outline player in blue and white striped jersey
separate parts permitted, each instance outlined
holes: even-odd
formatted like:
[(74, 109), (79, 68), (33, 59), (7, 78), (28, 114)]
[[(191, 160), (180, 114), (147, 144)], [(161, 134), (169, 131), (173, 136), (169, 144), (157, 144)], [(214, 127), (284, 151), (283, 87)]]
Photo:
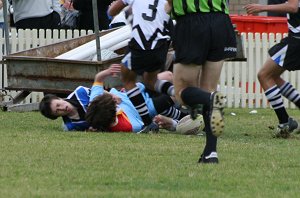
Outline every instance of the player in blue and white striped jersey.
[(52, 94), (47, 94), (42, 100), (39, 108), (41, 113), (46, 117), (54, 120), (61, 116), (64, 124), (63, 127), (65, 131), (73, 131), (71, 130), (82, 131), (87, 130), (89, 127), (85, 120), (85, 115), (90, 101), (90, 89), (82, 86), (79, 86), (65, 99), (56, 96)]

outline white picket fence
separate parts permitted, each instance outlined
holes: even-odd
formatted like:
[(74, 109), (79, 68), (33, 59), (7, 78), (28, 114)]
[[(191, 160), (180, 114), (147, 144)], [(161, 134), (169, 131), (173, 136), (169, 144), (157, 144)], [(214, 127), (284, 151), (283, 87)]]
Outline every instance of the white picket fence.
[[(242, 33), (242, 37), (244, 45), (245, 56), (247, 57), (247, 62), (226, 62), (222, 71), (220, 81), (220, 88), (221, 92), (226, 94), (227, 100), (227, 107), (257, 108), (264, 108), (269, 107), (267, 100), (257, 78), (257, 73), (261, 67), (268, 57), (268, 49), (278, 42), (284, 37), (288, 34), (272, 34), (262, 33), (264, 34), (256, 33)], [(282, 77), (286, 80), (292, 83), (296, 89), (300, 89), (299, 71), (294, 72), (285, 72)], [(284, 98), (284, 102), (287, 108), (296, 108), (295, 105)]]
[[(247, 62), (225, 62), (219, 84), (219, 90), (227, 96), (227, 107), (258, 108), (264, 108), (269, 107), (269, 105), (260, 86), (256, 76), (259, 69), (265, 61), (268, 56), (268, 49), (286, 35), (278, 34), (243, 33), (242, 32), (242, 37), (244, 45), (244, 51), (247, 58)], [(56, 30), (39, 30), (21, 30), (17, 33), (16, 29), (11, 29), (10, 36), (11, 54), (16, 52), (65, 40), (67, 39), (76, 38), (83, 35), (91, 34), (91, 31), (88, 32), (75, 30), (74, 31)], [(283, 78), (291, 82), (296, 88), (300, 88), (299, 71), (295, 72), (287, 72), (283, 74)], [(5, 89), (7, 85), (6, 66), (2, 64), (0, 71), (0, 88)], [(25, 99), (23, 103), (38, 102), (43, 97), (42, 93), (33, 92)], [(9, 100), (16, 95), (17, 92), (5, 90), (11, 96), (3, 96), (3, 91), (0, 92), (0, 102)], [(0, 36), (0, 57), (5, 53), (5, 41), (4, 36)], [(295, 108), (295, 105), (289, 102), (285, 99), (284, 101), (287, 108)], [(4, 35), (3, 34), (0, 29), (0, 35)]]

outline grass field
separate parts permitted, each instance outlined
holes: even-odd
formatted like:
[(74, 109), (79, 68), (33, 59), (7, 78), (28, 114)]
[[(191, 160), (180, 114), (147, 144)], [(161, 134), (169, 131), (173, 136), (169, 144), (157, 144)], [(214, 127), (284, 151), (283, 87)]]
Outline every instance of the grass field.
[[(200, 165), (196, 163), (205, 143), (205, 136), (188, 136), (163, 133), (142, 135), (118, 133), (103, 133), (61, 132), (61, 120), (51, 121), (44, 118), (37, 112), (24, 113), (0, 112), (0, 197), (211, 197), (299, 197), (300, 176), (300, 142), (298, 137), (287, 139), (273, 139), (270, 130), (277, 122), (274, 112), (269, 109), (257, 109), (258, 114), (249, 114), (250, 109), (226, 109), (225, 114), (226, 127), (224, 135), (219, 139), (218, 152), (220, 163), (216, 165)], [(299, 110), (289, 110), (290, 114), (296, 118), (300, 118)], [(235, 112), (235, 117), (230, 113)]]

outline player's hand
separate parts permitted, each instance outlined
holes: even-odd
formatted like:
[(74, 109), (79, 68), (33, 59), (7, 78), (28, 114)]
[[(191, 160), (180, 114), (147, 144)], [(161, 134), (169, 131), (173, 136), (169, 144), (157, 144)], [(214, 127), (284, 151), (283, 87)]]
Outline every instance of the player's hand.
[(96, 74), (95, 78), (95, 82), (102, 82), (104, 81), (106, 77), (110, 76), (117, 77), (118, 75), (121, 71), (121, 65), (119, 64), (112, 64), (110, 67)]
[(121, 65), (119, 64), (112, 64), (108, 69), (110, 73), (110, 75), (114, 77), (118, 77), (121, 71)]

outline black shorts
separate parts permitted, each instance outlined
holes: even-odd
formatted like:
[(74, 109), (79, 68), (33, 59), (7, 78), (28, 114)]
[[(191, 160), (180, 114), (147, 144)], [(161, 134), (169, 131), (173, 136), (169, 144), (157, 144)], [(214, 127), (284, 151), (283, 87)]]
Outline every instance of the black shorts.
[(231, 58), (236, 56), (236, 40), (234, 30), (230, 18), (227, 14), (219, 13), (196, 13), (190, 14), (178, 18), (175, 28), (174, 44), (175, 52), (175, 62), (187, 64), (192, 64), (203, 65), (207, 61), (211, 61), (215, 62), (223, 60), (227, 58)]
[(55, 29), (59, 29), (61, 20), (60, 17), (59, 13), (58, 13), (55, 11), (53, 11), (53, 12), (45, 16), (41, 17), (36, 17), (23, 19), (15, 23), (17, 29)]
[(300, 70), (300, 58), (299, 54), (300, 48), (300, 36), (289, 35), (288, 37), (284, 38), (279, 42), (281, 43), (276, 44), (271, 48), (269, 50), (269, 54), (274, 61), (280, 66), (289, 71)]
[(136, 72), (137, 74), (141, 75), (145, 72), (150, 72), (159, 71), (163, 70), (163, 69), (165, 65), (167, 54), (169, 46), (169, 42), (167, 42), (158, 48), (153, 50), (139, 50), (131, 48), (129, 54), (128, 52), (122, 60), (122, 63), (129, 69)]

